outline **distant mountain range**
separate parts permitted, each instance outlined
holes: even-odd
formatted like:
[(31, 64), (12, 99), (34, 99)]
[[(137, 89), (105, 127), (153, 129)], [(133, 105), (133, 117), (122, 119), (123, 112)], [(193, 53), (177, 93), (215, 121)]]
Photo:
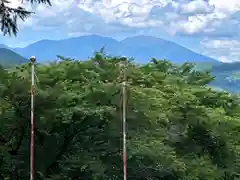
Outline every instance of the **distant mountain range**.
[(4, 66), (5, 67), (9, 67), (13, 65), (24, 63), (28, 62), (27, 58), (24, 57), (11, 50), (6, 48), (5, 46), (4, 49), (2, 45), (0, 45), (0, 64)]
[(200, 70), (211, 69), (214, 76), (216, 76), (216, 80), (210, 84), (211, 86), (232, 92), (240, 92), (240, 63), (221, 63), (221, 62), (211, 58), (194, 52), (175, 43), (158, 38), (147, 36), (140, 36), (130, 37), (120, 41), (111, 38), (94, 35), (87, 36), (83, 36), (55, 41), (53, 40), (42, 40), (22, 48), (12, 48), (5, 46), (7, 45), (0, 44), (0, 64), (7, 66), (28, 62), (28, 58), (33, 55), (37, 57), (38, 62), (48, 62), (56, 59), (58, 54), (59, 55), (80, 60), (85, 60), (92, 56), (94, 52), (99, 51), (103, 46), (107, 55), (133, 57), (138, 63), (145, 63), (149, 61), (151, 57), (159, 59), (166, 59), (175, 63), (192, 62), (197, 64), (197, 69)]
[[(182, 63), (187, 61), (192, 62), (219, 62), (214, 59), (194, 52), (175, 43), (158, 38), (149, 36), (136, 36), (127, 38), (121, 41), (118, 41), (112, 38), (99, 36), (95, 35), (89, 35), (87, 36), (83, 36), (72, 38), (60, 40), (42, 40), (35, 43), (29, 45), (23, 48), (11, 48), (4, 45), (0, 45), (0, 47), (7, 48), (17, 53), (26, 58), (28, 58), (33, 55), (36, 56), (39, 62), (46, 62), (50, 61), (55, 60), (57, 55), (73, 58), (81, 60), (85, 60), (92, 56), (94, 52), (99, 51), (103, 46), (107, 55), (120, 56), (133, 57), (137, 62), (142, 63), (148, 62), (152, 56), (153, 57), (159, 59), (165, 59), (170, 60), (175, 63)], [(0, 58), (3, 58), (0, 52)]]

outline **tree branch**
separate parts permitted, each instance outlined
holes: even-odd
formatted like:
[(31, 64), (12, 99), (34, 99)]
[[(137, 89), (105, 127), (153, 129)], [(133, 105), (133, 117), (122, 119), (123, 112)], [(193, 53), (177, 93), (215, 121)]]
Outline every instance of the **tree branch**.
[[(16, 35), (18, 31), (17, 22), (18, 18), (19, 18), (23, 21), (24, 21), (34, 12), (31, 12), (22, 7), (13, 8), (9, 7), (9, 4), (10, 2), (6, 0), (0, 0), (0, 20), (1, 30), (3, 34), (3, 35), (7, 35), (11, 36), (12, 34), (16, 36)], [(51, 3), (50, 0), (25, 0), (31, 3), (46, 4), (50, 5), (51, 7)], [(22, 0), (22, 4), (23, 2), (23, 0)]]

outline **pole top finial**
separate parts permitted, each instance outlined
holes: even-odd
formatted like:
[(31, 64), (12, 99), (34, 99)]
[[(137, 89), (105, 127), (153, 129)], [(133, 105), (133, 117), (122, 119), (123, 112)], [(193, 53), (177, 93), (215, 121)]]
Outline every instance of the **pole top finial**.
[(36, 57), (35, 56), (31, 56), (30, 59), (31, 62), (34, 63), (36, 62)]

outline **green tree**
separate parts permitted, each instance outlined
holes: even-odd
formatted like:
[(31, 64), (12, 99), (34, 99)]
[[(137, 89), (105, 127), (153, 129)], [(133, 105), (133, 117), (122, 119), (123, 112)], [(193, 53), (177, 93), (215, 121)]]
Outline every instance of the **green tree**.
[[(205, 86), (212, 78), (208, 72), (196, 72), (191, 64), (185, 64), (179, 67), (167, 61), (161, 61), (154, 59), (150, 63), (143, 65), (137, 65), (132, 62), (128, 62), (128, 76), (127, 142), (128, 180), (135, 180), (149, 179), (178, 180), (235, 180), (240, 178), (240, 122), (240, 112), (239, 97), (228, 93), (216, 92)], [(100, 52), (89, 60), (84, 62), (61, 58), (60, 62), (37, 66), (37, 75), (39, 80), (37, 84), (36, 107), (36, 174), (38, 180), (106, 180), (122, 180), (122, 162), (121, 91), (121, 80), (119, 63), (125, 59), (118, 57), (106, 57)], [(29, 165), (30, 87), (30, 67), (26, 64), (9, 71), (1, 69), (0, 78), (0, 165), (0, 178), (4, 179), (23, 180), (29, 177)]]

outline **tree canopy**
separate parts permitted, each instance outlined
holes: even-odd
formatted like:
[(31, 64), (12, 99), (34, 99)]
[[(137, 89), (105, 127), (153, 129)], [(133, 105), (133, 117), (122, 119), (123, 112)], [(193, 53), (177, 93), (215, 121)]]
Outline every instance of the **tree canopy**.
[[(150, 63), (143, 65), (138, 65), (131, 61), (128, 62), (127, 75), (128, 82), (127, 87), (128, 100), (127, 117), (127, 146), (128, 180), (159, 180), (235, 180), (240, 179), (240, 112), (239, 97), (228, 93), (215, 91), (205, 86), (214, 79), (209, 72), (200, 72), (195, 70), (192, 64), (186, 63), (180, 66), (176, 66), (167, 61), (153, 59)], [(119, 180), (123, 178), (122, 161), (122, 147), (121, 96), (121, 80), (119, 62), (124, 61), (122, 57), (108, 57), (99, 52), (88, 61), (79, 61), (62, 58), (61, 62), (56, 62), (46, 65), (37, 65), (37, 74), (38, 78), (36, 100), (36, 180)], [(30, 67), (26, 64), (10, 70), (0, 69), (0, 86), (0, 180), (25, 180), (29, 175), (30, 77)]]
[[(22, 7), (13, 8), (9, 6), (11, 0), (0, 0), (0, 18), (1, 32), (3, 32), (3, 35), (16, 35), (18, 31), (17, 21), (19, 17), (23, 22), (27, 18), (33, 13)], [(38, 4), (42, 3), (46, 4), (51, 5), (50, 0), (27, 0), (26, 1), (30, 3), (38, 3)], [(21, 0), (23, 1), (21, 2), (25, 1), (25, 0)]]

